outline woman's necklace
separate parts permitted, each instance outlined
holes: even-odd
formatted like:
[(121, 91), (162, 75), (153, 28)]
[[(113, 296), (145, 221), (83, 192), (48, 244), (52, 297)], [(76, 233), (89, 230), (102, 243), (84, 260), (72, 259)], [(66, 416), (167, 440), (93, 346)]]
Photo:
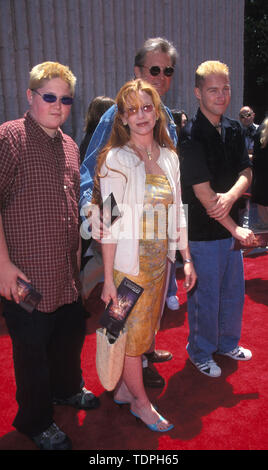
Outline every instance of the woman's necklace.
[(152, 159), (153, 147), (151, 150), (144, 148), (140, 148), (136, 146), (132, 141), (131, 144), (132, 148), (136, 151), (141, 158), (142, 158), (141, 151), (145, 152), (149, 160), (151, 161)]
[(147, 149), (145, 149), (145, 151), (147, 155), (147, 157), (150, 159), (148, 160), (152, 160), (152, 152)]

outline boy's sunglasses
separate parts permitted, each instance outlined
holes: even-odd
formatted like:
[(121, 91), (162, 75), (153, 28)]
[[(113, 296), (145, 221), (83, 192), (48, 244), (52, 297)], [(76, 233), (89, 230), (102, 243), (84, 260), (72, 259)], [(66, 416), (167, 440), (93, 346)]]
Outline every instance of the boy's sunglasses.
[[(158, 66), (146, 67), (148, 66), (143, 66), (144, 68), (148, 68), (152, 76), (156, 76), (160, 74), (161, 72), (161, 68)], [(170, 66), (171, 67), (166, 67), (163, 69), (162, 69), (164, 74), (166, 77), (170, 77), (172, 76), (174, 72), (174, 68)]]
[[(38, 95), (42, 97), (43, 101), (44, 101), (47, 103), (54, 103), (56, 102), (58, 98), (56, 95), (49, 93), (47, 93), (43, 94), (43, 95), (36, 90), (35, 89), (31, 89), (31, 91), (37, 93)], [(60, 98), (59, 98), (62, 104), (65, 105), (72, 105), (73, 101), (73, 98), (69, 96), (64, 96)]]

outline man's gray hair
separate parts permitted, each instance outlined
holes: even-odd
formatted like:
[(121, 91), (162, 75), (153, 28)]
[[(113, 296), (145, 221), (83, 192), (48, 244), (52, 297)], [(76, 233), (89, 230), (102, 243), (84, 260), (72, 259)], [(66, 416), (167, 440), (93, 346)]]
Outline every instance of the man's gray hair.
[(158, 37), (156, 38), (150, 38), (145, 41), (143, 45), (137, 53), (135, 57), (135, 61), (134, 65), (140, 67), (144, 66), (146, 54), (153, 51), (154, 52), (159, 51), (163, 53), (167, 53), (170, 57), (172, 62), (172, 65), (175, 66), (178, 57), (178, 53), (176, 49), (172, 43), (164, 38)]

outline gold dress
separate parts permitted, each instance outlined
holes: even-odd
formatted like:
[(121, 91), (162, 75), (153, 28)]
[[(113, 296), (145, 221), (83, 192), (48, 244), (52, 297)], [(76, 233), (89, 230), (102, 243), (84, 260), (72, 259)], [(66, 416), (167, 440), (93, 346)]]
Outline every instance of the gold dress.
[[(130, 275), (114, 270), (114, 280), (117, 287), (125, 276), (143, 287), (144, 291), (131, 312), (126, 322), (127, 334), (126, 354), (130, 356), (138, 356), (148, 351), (154, 339), (155, 332), (158, 330), (165, 285), (168, 241), (167, 240), (167, 217), (168, 205), (173, 203), (173, 197), (169, 183), (166, 177), (162, 175), (157, 175), (147, 174), (146, 177), (144, 203), (142, 223), (142, 236), (139, 241), (139, 274), (136, 276)], [(146, 203), (155, 206), (159, 205), (150, 218), (150, 212), (146, 211)]]

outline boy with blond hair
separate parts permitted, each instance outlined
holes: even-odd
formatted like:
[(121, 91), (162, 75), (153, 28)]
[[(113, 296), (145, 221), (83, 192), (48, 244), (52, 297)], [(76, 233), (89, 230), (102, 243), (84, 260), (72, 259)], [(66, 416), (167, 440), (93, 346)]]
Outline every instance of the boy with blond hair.
[[(7, 122), (0, 126), (0, 294), (3, 298), (4, 315), (13, 345), (13, 353), (17, 390), (18, 412), (14, 421), (16, 429), (30, 437), (41, 450), (62, 450), (71, 448), (71, 441), (53, 421), (53, 404), (62, 404), (88, 409), (98, 407), (98, 399), (83, 387), (80, 365), (80, 356), (85, 334), (84, 316), (79, 299), (80, 292), (79, 275), (79, 253), (80, 245), (78, 208), (80, 179), (79, 174), (79, 149), (70, 137), (62, 133), (60, 127), (69, 116), (73, 99), (76, 79), (68, 67), (56, 62), (45, 62), (32, 68), (27, 95), (29, 109), (22, 119)], [(18, 278), (31, 283), (42, 295), (41, 301), (30, 314), (19, 305)]]

